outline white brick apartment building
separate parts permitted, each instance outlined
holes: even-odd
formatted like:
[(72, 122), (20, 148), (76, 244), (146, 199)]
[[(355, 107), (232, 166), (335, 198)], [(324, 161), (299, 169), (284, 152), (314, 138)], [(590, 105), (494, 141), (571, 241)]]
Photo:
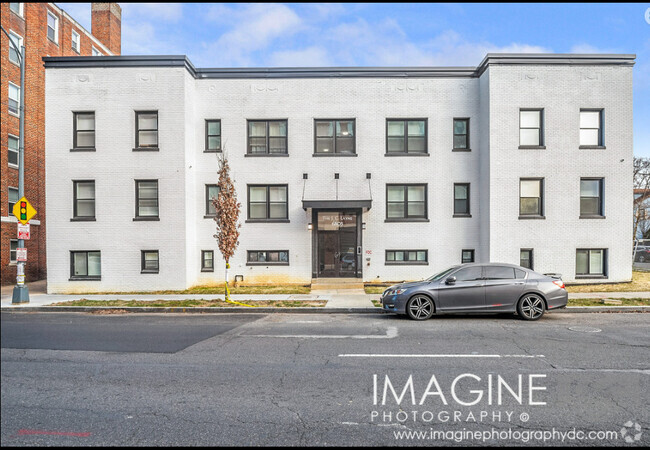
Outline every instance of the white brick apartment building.
[(631, 280), (632, 264), (632, 55), (488, 54), (477, 68), (342, 68), (196, 69), (185, 56), (46, 57), (46, 178), (48, 286), (49, 293), (180, 289), (223, 280), (224, 263), (217, 248), (207, 194), (218, 181), (217, 160), (222, 153), (228, 157), (242, 210), (240, 244), (231, 264), (231, 275), (242, 275), (244, 283), (307, 283), (317, 277), (357, 277), (367, 282), (422, 279), (450, 265), (468, 261), (513, 263), (531, 266), (535, 271), (561, 273), (565, 281), (609, 282)]

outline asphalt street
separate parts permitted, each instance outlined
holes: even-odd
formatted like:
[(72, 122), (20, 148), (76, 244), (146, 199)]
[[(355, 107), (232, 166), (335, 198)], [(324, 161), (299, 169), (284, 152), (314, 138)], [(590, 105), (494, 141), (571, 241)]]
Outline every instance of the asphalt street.
[(539, 322), (524, 322), (511, 315), (489, 316), (443, 316), (421, 323), (390, 315), (318, 314), (223, 314), (205, 315), (117, 314), (1, 313), (1, 446), (105, 446), (248, 445), (263, 446), (498, 445), (641, 446), (650, 444), (650, 314), (547, 314)]

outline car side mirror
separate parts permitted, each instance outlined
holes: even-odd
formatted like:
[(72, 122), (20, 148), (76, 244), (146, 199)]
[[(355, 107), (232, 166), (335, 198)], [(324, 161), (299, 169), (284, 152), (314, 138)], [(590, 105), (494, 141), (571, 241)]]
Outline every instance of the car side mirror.
[(450, 285), (452, 285), (456, 283), (456, 278), (455, 276), (451, 276), (446, 279), (445, 284)]

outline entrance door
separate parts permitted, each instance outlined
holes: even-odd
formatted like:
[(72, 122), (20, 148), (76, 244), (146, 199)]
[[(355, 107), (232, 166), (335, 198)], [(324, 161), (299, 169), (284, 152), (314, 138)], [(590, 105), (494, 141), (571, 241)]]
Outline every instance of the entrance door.
[(318, 234), (318, 277), (356, 277), (357, 271), (357, 212), (318, 212), (317, 230)]

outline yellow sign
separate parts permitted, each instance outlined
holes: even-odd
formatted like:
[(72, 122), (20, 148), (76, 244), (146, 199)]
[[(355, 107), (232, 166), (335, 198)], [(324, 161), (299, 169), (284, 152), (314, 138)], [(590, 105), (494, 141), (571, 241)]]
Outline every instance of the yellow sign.
[(19, 220), (23, 225), (28, 223), (29, 221), (37, 212), (31, 205), (24, 196), (18, 201), (14, 204), (13, 211), (14, 216)]

